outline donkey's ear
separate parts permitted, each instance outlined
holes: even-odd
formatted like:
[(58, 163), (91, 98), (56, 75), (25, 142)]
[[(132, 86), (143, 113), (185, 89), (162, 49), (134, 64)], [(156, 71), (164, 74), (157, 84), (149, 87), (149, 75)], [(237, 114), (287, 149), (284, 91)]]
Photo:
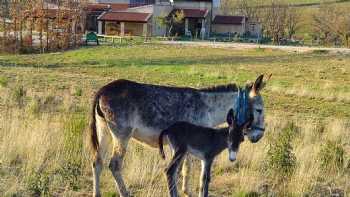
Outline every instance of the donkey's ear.
[(252, 91), (255, 93), (258, 93), (261, 89), (263, 86), (263, 79), (264, 75), (263, 74), (259, 76), (254, 83), (252, 87)]
[(265, 80), (264, 78), (261, 88), (260, 86), (260, 89), (263, 89), (266, 85), (270, 79), (272, 75), (272, 73), (270, 73), (266, 78), (265, 76)]
[(227, 116), (227, 123), (228, 125), (232, 125), (233, 124), (235, 120), (234, 113), (233, 109), (231, 108), (228, 113)]

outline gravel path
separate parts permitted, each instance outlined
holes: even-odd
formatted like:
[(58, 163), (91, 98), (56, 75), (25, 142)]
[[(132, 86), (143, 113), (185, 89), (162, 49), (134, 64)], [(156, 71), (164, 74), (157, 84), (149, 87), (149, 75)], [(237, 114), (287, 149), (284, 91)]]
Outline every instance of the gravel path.
[(240, 43), (230, 43), (218, 42), (198, 41), (161, 41), (161, 43), (166, 44), (178, 45), (191, 46), (207, 47), (210, 46), (216, 48), (223, 48), (244, 49), (264, 48), (269, 49), (277, 49), (286, 51), (291, 52), (308, 52), (318, 50), (328, 51), (334, 53), (341, 53), (350, 54), (350, 49), (348, 48), (336, 48), (318, 47), (296, 46), (288, 46), (266, 45), (262, 44)]

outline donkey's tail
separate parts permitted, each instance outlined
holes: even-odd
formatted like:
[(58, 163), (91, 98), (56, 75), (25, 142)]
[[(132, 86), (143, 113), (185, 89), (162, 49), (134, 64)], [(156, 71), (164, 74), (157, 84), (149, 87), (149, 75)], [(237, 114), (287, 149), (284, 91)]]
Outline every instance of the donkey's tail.
[[(93, 100), (91, 112), (90, 129), (90, 143), (92, 151), (93, 154), (96, 155), (99, 145), (97, 134), (96, 123), (96, 115), (98, 114), (99, 115), (103, 117), (105, 117), (104, 116), (99, 106), (99, 100), (100, 96), (99, 92), (97, 92)], [(98, 113), (96, 114), (96, 111)]]
[(166, 129), (162, 131), (159, 136), (159, 151), (162, 158), (165, 159), (165, 155), (163, 147), (163, 139), (164, 135), (167, 135), (168, 131), (167, 129)]

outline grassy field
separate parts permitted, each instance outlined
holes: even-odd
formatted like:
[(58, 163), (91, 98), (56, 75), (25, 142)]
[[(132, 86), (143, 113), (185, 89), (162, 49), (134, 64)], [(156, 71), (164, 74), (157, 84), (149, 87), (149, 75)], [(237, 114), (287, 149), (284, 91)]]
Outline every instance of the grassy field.
[[(37, 55), (8, 55), (0, 56), (0, 145), (0, 196), (85, 196), (91, 194), (92, 182), (85, 133), (88, 120), (89, 105), (93, 94), (100, 87), (110, 81), (122, 78), (156, 84), (197, 87), (235, 82), (241, 85), (256, 78), (261, 73), (272, 73), (273, 76), (263, 93), (265, 101), (267, 118), (267, 129), (265, 137), (257, 145), (244, 141), (236, 163), (230, 163), (225, 152), (215, 162), (210, 194), (214, 196), (257, 196), (261, 195), (280, 196), (314, 196), (336, 194), (350, 195), (350, 56), (317, 51), (302, 54), (268, 49), (241, 50), (197, 47), (168, 46), (154, 44), (148, 45), (115, 47), (105, 46), (83, 48), (66, 52)], [(132, 142), (126, 160), (128, 166), (124, 171), (127, 184), (135, 196), (166, 196), (167, 191), (163, 171), (168, 161), (162, 161), (158, 155), (158, 151)], [(104, 170), (102, 178), (102, 189), (104, 196), (116, 196), (114, 185), (110, 171)], [(198, 186), (198, 163), (195, 163), (192, 181), (192, 191), (196, 193)]]

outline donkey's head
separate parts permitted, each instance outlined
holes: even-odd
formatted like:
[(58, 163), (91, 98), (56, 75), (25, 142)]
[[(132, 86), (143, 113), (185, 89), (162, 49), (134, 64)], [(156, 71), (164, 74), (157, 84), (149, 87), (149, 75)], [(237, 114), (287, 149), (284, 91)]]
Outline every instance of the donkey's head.
[[(249, 126), (248, 124), (248, 126), (245, 133), (248, 137), (248, 138), (252, 143), (256, 143), (257, 142), (263, 137), (265, 129), (264, 112), (264, 103), (262, 97), (260, 93), (261, 89), (265, 86), (266, 82), (263, 81), (264, 75), (260, 75), (253, 84), (251, 84), (247, 85), (246, 90), (249, 94), (249, 104), (248, 113), (249, 115), (253, 120)], [(270, 79), (271, 75), (269, 75), (267, 79), (268, 80)]]
[(234, 161), (236, 160), (236, 156), (239, 148), (239, 146), (244, 140), (244, 135), (243, 130), (249, 125), (251, 121), (248, 121), (241, 125), (238, 125), (234, 113), (233, 109), (230, 109), (227, 115), (227, 124), (229, 125), (228, 132), (228, 137), (227, 141), (229, 154), (229, 159), (230, 161)]

